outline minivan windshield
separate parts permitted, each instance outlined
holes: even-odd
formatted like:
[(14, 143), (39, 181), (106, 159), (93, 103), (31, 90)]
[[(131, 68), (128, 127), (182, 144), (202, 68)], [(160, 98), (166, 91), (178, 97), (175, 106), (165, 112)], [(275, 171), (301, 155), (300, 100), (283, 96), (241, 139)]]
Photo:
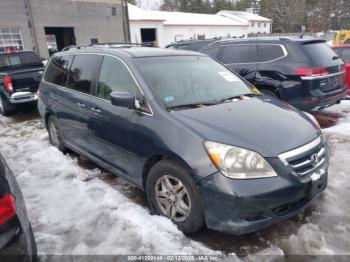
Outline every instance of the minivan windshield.
[(251, 95), (253, 94), (248, 84), (244, 82), (235, 74), (222, 65), (208, 57), (202, 56), (172, 56), (170, 57), (157, 57), (137, 58), (137, 64), (145, 78), (149, 83), (154, 94), (160, 98), (168, 109), (184, 106), (188, 106), (216, 104), (243, 95)]

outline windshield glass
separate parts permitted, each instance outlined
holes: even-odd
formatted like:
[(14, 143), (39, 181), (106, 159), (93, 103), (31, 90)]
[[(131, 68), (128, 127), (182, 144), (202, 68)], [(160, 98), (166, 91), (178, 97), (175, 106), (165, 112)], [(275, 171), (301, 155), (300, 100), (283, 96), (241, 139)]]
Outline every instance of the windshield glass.
[(36, 66), (43, 66), (43, 65), (38, 56), (33, 52), (22, 52), (18, 53), (9, 53), (11, 54), (5, 53), (1, 53), (0, 56), (0, 69), (19, 68), (23, 67)]
[(161, 99), (168, 109), (169, 108), (184, 105), (208, 104), (217, 103), (224, 100), (245, 94), (253, 94), (249, 86), (236, 75), (220, 64), (208, 57), (198, 56), (173, 56), (169, 57), (136, 58), (139, 67), (144, 76), (151, 86), (153, 93)]

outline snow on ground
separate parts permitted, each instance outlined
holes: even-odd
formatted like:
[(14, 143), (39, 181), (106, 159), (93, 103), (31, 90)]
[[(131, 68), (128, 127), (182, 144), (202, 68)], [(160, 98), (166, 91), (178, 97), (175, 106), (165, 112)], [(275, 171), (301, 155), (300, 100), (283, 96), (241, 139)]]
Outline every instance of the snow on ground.
[(39, 249), (39, 253), (44, 254), (182, 254), (211, 254), (216, 253), (198, 242), (190, 240), (182, 233), (166, 218), (158, 216), (151, 216), (146, 208), (134, 203), (121, 193), (115, 190), (99, 179), (94, 179), (84, 182), (79, 178), (94, 175), (100, 170), (85, 170), (78, 166), (75, 159), (68, 155), (64, 155), (55, 148), (49, 146), (47, 133), (38, 120), (32, 120), (14, 124), (4, 123), (4, 118), (0, 118), (0, 149), (17, 178), (23, 192)]
[(47, 135), (36, 116), (26, 117), (22, 115), (7, 119), (0, 117), (0, 149), (18, 179), (25, 197), (40, 254), (207, 254), (236, 253), (241, 256), (248, 256), (248, 260), (256, 261), (257, 255), (295, 255), (350, 254), (350, 206), (347, 202), (350, 198), (350, 101), (346, 101), (328, 110), (343, 115), (336, 126), (324, 130), (332, 150), (331, 163), (329, 171), (329, 186), (323, 195), (307, 210), (294, 218), (277, 224), (260, 232), (238, 237), (207, 230), (186, 238), (167, 218), (150, 215), (143, 194), (134, 190), (132, 186), (120, 179), (111, 183), (99, 168), (88, 168), (81, 164), (76, 155), (64, 155), (49, 145)]

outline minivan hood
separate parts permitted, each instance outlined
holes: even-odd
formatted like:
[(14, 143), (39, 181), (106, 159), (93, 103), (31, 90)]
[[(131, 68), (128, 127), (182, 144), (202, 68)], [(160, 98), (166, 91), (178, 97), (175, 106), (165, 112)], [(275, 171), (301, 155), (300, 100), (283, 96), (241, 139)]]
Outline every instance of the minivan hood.
[(320, 134), (319, 128), (306, 116), (303, 113), (287, 103), (268, 96), (262, 95), (262, 96), (229, 102), (212, 106), (171, 112), (172, 115), (194, 132), (201, 136), (204, 140), (208, 140), (241, 147), (252, 150), (259, 153), (265, 157), (277, 157), (280, 153), (285, 152), (303, 145), (317, 138)]

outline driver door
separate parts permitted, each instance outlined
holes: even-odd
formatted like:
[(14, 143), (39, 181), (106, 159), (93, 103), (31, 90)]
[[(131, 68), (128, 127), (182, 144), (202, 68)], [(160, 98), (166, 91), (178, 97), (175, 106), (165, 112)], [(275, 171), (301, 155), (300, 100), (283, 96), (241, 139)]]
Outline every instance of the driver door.
[(111, 104), (110, 99), (110, 95), (112, 91), (127, 91), (138, 97), (140, 92), (138, 86), (123, 62), (118, 58), (104, 55), (99, 75), (96, 82), (96, 89), (89, 102), (91, 113), (88, 122), (89, 132), (93, 142), (91, 154), (95, 157), (107, 164), (118, 173), (132, 180), (137, 179), (135, 170), (137, 165), (137, 159), (135, 153), (135, 136), (140, 113), (134, 110), (123, 107), (118, 107)]

